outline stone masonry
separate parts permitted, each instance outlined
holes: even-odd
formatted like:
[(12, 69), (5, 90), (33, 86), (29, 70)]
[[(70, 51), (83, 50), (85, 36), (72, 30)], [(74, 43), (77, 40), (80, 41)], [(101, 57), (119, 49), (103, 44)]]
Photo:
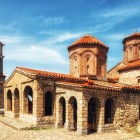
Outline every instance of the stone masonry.
[[(123, 127), (128, 126), (132, 126), (136, 125), (140, 118), (140, 88), (137, 82), (139, 81), (140, 73), (140, 62), (137, 58), (133, 58), (133, 62), (126, 61), (128, 62), (121, 61), (125, 64), (123, 65), (116, 66), (120, 68), (114, 67), (109, 73), (117, 72), (117, 77), (115, 74), (108, 78), (106, 71), (106, 66), (108, 47), (96, 38), (90, 35), (86, 35), (79, 39), (72, 44), (68, 47), (70, 63), (70, 74), (63, 74), (32, 69), (20, 67), (17, 67), (6, 81), (4, 87), (4, 100), (5, 116), (9, 117), (18, 118), (23, 121), (31, 123), (37, 126), (57, 127), (58, 128), (63, 127), (69, 131), (77, 131), (77, 133), (84, 135), (95, 132), (100, 133), (114, 131)], [(140, 34), (136, 33), (127, 38), (124, 39), (124, 44), (127, 44), (128, 39), (132, 40), (136, 38), (140, 40)], [(119, 79), (116, 82), (116, 77)]]

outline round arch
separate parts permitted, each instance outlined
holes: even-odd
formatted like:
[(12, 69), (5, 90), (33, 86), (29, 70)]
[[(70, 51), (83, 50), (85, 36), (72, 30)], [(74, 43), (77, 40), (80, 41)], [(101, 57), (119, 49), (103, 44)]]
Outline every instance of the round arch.
[(65, 125), (66, 121), (66, 101), (64, 97), (60, 97), (59, 102), (59, 117), (60, 123), (63, 127)]
[(31, 114), (33, 114), (33, 91), (31, 87), (30, 86), (26, 86), (24, 90), (24, 113)]
[(89, 134), (91, 132), (97, 132), (99, 120), (100, 110), (100, 105), (101, 107), (100, 103), (100, 99), (96, 97), (91, 97), (88, 101), (88, 130)]
[(109, 124), (114, 122), (115, 110), (115, 100), (112, 98), (107, 98), (105, 102), (105, 119), (104, 117), (105, 121), (104, 119), (105, 123), (105, 124)]
[(12, 111), (12, 93), (10, 89), (7, 91), (7, 111)]
[(18, 88), (15, 88), (14, 93), (14, 113), (15, 117), (19, 117), (20, 107), (20, 97)]
[(69, 98), (68, 103), (68, 113), (69, 127), (70, 130), (77, 130), (77, 99), (73, 96)]

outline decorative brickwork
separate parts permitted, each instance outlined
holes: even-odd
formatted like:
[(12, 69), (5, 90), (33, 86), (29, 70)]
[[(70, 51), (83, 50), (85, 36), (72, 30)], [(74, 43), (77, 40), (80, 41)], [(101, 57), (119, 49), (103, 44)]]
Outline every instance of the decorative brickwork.
[(86, 35), (73, 43), (72, 45), (68, 47), (70, 59), (70, 74), (77, 77), (90, 77), (88, 78), (97, 77), (101, 77), (106, 78), (106, 61), (107, 57), (108, 47), (107, 47), (100, 41), (94, 37), (90, 36), (91, 35)]

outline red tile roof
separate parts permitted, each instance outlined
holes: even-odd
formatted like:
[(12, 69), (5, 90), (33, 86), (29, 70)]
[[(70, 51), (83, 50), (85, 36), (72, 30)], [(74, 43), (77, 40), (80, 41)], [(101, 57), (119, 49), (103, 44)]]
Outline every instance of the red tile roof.
[(140, 39), (140, 32), (136, 32), (134, 33), (129, 36), (125, 38), (124, 37), (123, 43), (127, 42), (126, 41), (126, 40), (134, 38), (138, 38), (139, 37)]
[(117, 71), (122, 71), (135, 68), (139, 67), (140, 69), (140, 59), (132, 62), (130, 62), (125, 66), (124, 66)]
[(81, 45), (93, 45), (97, 44), (102, 46), (108, 49), (108, 47), (101, 42), (101, 41), (94, 37), (88, 34), (84, 36), (77, 40), (71, 45), (67, 48), (69, 49), (76, 46)]
[[(72, 86), (89, 88), (98, 89), (113, 91), (120, 91), (124, 89), (125, 91), (125, 89), (134, 90), (140, 90), (140, 88), (138, 87), (129, 86), (125, 86), (122, 84), (116, 83), (112, 83), (105, 81), (91, 80), (87, 80), (83, 78), (79, 78), (75, 77), (72, 76), (67, 74), (63, 74), (51, 72), (44, 71), (32, 69), (28, 68), (18, 67), (17, 66), (16, 71), (24, 72), (23, 73), (27, 74), (32, 75), (32, 74), (36, 76), (50, 77), (54, 78), (59, 79), (56, 83), (61, 84), (68, 85)], [(59, 81), (62, 80), (64, 81)]]
[(28, 74), (33, 74), (38, 76), (49, 77), (55, 78), (66, 79), (78, 81), (84, 81), (82, 82), (86, 81), (93, 84), (95, 82), (92, 80), (87, 80), (84, 78), (79, 78), (66, 74), (62, 74), (58, 73), (50, 72), (39, 70), (31, 69), (29, 68), (17, 67), (16, 70), (24, 72)]

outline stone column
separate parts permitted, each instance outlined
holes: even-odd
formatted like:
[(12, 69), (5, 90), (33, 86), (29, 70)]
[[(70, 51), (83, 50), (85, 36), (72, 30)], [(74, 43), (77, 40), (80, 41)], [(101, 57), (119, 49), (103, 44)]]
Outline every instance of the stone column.
[(86, 99), (79, 99), (78, 102), (77, 110), (78, 108), (77, 117), (77, 132), (82, 135), (87, 135), (88, 131), (88, 104)]
[(33, 98), (33, 106), (34, 114), (36, 117), (40, 117), (44, 116), (44, 99), (43, 98), (44, 96), (42, 87), (41, 87), (39, 82), (36, 80), (34, 82), (33, 95), (34, 93)]
[(68, 101), (66, 99), (66, 118), (65, 129), (66, 127), (69, 131), (70, 124), (69, 119), (69, 110), (70, 112), (68, 105)]
[(55, 127), (58, 128), (62, 126), (62, 117), (61, 112), (62, 114), (62, 108), (59, 103), (58, 97), (56, 95), (56, 118)]
[(99, 118), (99, 122), (97, 132), (100, 133), (104, 131), (103, 126), (104, 128), (104, 122), (105, 118), (104, 120), (105, 114), (105, 103), (104, 98), (101, 98), (100, 101), (100, 109)]

